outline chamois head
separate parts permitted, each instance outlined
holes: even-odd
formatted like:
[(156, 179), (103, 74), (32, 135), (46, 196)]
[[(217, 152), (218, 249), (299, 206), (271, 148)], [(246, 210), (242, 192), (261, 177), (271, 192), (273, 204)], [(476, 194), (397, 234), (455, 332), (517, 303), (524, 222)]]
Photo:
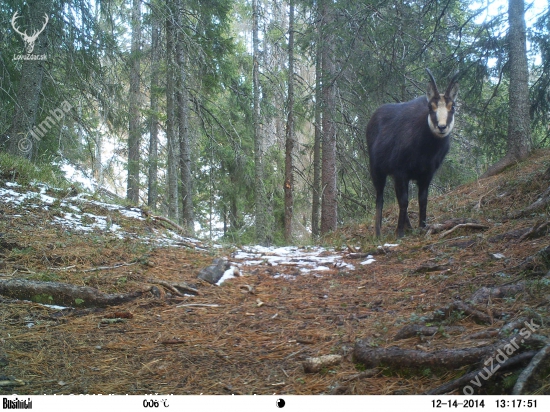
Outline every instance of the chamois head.
[(452, 131), (454, 124), (455, 101), (458, 91), (458, 85), (456, 81), (459, 73), (455, 73), (448, 86), (444, 94), (440, 94), (433, 76), (429, 69), (426, 69), (430, 79), (427, 91), (428, 106), (429, 110), (428, 121), (429, 126), (434, 136), (441, 138), (448, 136)]

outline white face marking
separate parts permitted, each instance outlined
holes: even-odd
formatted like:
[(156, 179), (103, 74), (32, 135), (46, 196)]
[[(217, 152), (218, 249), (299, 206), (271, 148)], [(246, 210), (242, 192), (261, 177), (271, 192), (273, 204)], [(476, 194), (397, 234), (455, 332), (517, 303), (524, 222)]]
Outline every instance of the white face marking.
[(435, 125), (430, 115), (428, 117), (428, 123), (431, 130), (433, 134), (437, 137), (443, 138), (449, 135), (453, 129), (454, 123), (454, 116), (451, 121), (447, 127), (447, 121), (449, 113), (445, 104), (445, 100), (442, 95), (438, 102), (437, 110), (435, 111), (437, 122)]

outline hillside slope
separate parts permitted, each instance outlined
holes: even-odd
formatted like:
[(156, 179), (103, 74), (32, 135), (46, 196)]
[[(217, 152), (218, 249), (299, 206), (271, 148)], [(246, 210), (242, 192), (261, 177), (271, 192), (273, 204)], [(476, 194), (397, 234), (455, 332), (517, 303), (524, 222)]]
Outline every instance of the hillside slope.
[[(101, 308), (75, 298), (70, 306), (48, 294), (30, 296), (34, 302), (13, 298), (17, 291), (5, 289), (0, 298), (0, 382), (0, 393), (37, 394), (95, 393), (136, 394), (254, 394), (411, 394), (424, 393), (480, 367), (472, 362), (452, 367), (424, 363), (407, 365), (385, 358), (381, 363), (368, 358), (375, 351), (413, 350), (413, 355), (485, 347), (512, 336), (503, 334), (503, 325), (518, 329), (526, 319), (538, 325), (537, 335), (548, 335), (547, 323), (550, 300), (550, 251), (548, 205), (533, 211), (526, 209), (549, 191), (550, 151), (541, 151), (501, 175), (462, 186), (447, 195), (429, 200), (428, 214), (434, 233), (415, 231), (398, 241), (393, 237), (397, 208), (387, 207), (383, 229), (385, 246), (372, 241), (372, 228), (365, 226), (341, 229), (337, 234), (347, 246), (339, 250), (316, 248), (249, 248), (238, 251), (209, 246), (182, 236), (136, 208), (126, 208), (105, 204), (87, 197), (38, 185), (23, 187), (0, 177), (0, 289), (14, 280), (59, 283), (91, 287), (104, 294), (118, 295), (139, 292), (131, 301)], [(197, 273), (222, 255), (239, 268), (241, 276), (225, 281), (220, 287), (197, 280)], [(477, 393), (509, 394), (528, 359), (474, 388)], [(525, 393), (550, 393), (549, 363), (543, 364), (526, 384)], [(329, 354), (343, 355), (336, 364), (327, 364), (314, 374), (304, 372), (303, 360)], [(199, 293), (180, 296), (169, 285), (184, 283)], [(517, 350), (518, 354), (541, 348), (539, 340)], [(464, 383), (446, 392), (463, 393)], [(436, 327), (426, 336), (423, 327)], [(456, 227), (457, 222), (475, 225)], [(446, 230), (436, 225), (448, 222)]]

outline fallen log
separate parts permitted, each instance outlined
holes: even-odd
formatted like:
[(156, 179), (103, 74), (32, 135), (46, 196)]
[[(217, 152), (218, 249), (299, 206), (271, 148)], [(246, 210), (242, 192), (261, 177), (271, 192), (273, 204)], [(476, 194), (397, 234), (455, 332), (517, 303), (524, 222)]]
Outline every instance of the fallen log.
[(398, 347), (380, 348), (371, 348), (369, 338), (358, 341), (355, 346), (353, 354), (355, 360), (363, 364), (368, 368), (373, 368), (382, 364), (395, 367), (431, 367), (456, 368), (468, 365), (476, 364), (482, 361), (488, 360), (499, 354), (510, 356), (524, 346), (540, 340), (537, 335), (528, 335), (519, 333), (505, 339), (500, 340), (493, 344), (480, 347), (474, 347), (458, 349), (446, 349), (429, 352), (417, 350), (403, 349)]
[(133, 300), (141, 296), (150, 290), (150, 288), (124, 294), (107, 294), (102, 292), (97, 289), (85, 286), (78, 286), (64, 283), (35, 281), (29, 280), (11, 279), (9, 280), (0, 280), (0, 294), (12, 298), (23, 300), (29, 300), (34, 302), (68, 306), (93, 307), (98, 306), (100, 307), (116, 305)]
[(489, 346), (450, 350), (446, 349), (429, 352), (395, 347), (383, 348), (372, 348), (363, 340), (356, 343), (354, 350), (354, 359), (363, 364), (368, 368), (373, 368), (382, 365), (400, 367), (398, 368), (415, 367), (432, 367), (455, 368), (471, 364), (476, 364), (496, 350), (494, 345)]

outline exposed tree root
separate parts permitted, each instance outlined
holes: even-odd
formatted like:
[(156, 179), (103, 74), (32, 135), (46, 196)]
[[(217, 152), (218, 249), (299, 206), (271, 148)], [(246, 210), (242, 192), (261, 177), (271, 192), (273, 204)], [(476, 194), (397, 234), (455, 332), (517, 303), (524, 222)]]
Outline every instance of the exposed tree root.
[(488, 302), (493, 298), (502, 299), (508, 297), (512, 297), (525, 290), (525, 282), (520, 282), (515, 284), (493, 287), (483, 287), (474, 292), (471, 298), (472, 303), (477, 304), (484, 304)]
[(479, 179), (482, 179), (497, 175), (498, 174), (503, 171), (510, 166), (517, 164), (521, 160), (512, 155), (507, 155), (501, 159), (497, 162), (488, 168), (486, 172), (481, 175)]
[(29, 300), (42, 303), (54, 304), (68, 306), (77, 306), (88, 307), (97, 306), (101, 307), (106, 306), (116, 305), (133, 300), (141, 296), (150, 290), (150, 288), (125, 294), (105, 294), (94, 288), (83, 286), (78, 286), (62, 283), (33, 281), (27, 280), (11, 279), (9, 280), (0, 280), (0, 294), (13, 298), (24, 300)]
[(550, 355), (550, 344), (548, 344), (538, 352), (532, 359), (530, 363), (526, 369), (524, 369), (518, 378), (511, 393), (514, 395), (519, 395), (523, 394), (525, 386), (541, 362)]
[(469, 305), (461, 301), (455, 301), (445, 308), (440, 309), (435, 311), (434, 319), (444, 319), (449, 318), (454, 311), (462, 312), (478, 322), (486, 324), (492, 324), (493, 322), (492, 317), (485, 313), (480, 311)]
[(446, 221), (442, 223), (434, 223), (427, 226), (427, 230), (426, 237), (430, 236), (431, 234), (435, 234), (444, 231), (448, 230), (459, 224), (469, 223), (467, 219), (458, 218), (454, 218)]
[(480, 229), (482, 230), (490, 228), (488, 227), (490, 226), (474, 223), (465, 223), (463, 224), (459, 224), (448, 230), (440, 234), (439, 237), (441, 239), (452, 233), (456, 230), (462, 228)]
[(445, 327), (416, 325), (409, 325), (402, 328), (394, 337), (394, 341), (414, 337), (421, 335), (426, 336), (432, 336), (437, 333), (458, 334), (464, 332), (465, 328), (461, 327), (453, 326), (445, 326)]
[[(480, 368), (452, 381), (446, 383), (425, 393), (428, 395), (439, 395), (451, 392), (457, 388), (471, 382), (474, 379), (481, 373), (485, 373), (484, 368)], [(513, 357), (498, 365), (498, 373), (503, 372), (510, 368), (533, 358), (537, 352), (535, 351), (528, 351)]]
[(525, 233), (518, 239), (518, 242), (522, 242), (523, 240), (536, 238), (541, 237), (547, 234), (550, 223), (548, 220), (547, 222), (541, 223), (538, 222)]
[(533, 203), (524, 209), (509, 215), (509, 218), (514, 219), (520, 218), (542, 209), (547, 206), (550, 202), (550, 187), (548, 187), (538, 200)]

